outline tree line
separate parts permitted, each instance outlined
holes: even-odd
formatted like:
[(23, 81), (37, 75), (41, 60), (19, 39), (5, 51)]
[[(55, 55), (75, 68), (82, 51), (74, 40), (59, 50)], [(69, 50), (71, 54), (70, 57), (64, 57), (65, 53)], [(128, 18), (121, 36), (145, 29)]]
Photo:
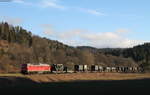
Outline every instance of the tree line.
[(132, 48), (128, 48), (120, 49), (122, 48), (118, 49), (120, 48), (116, 49), (110, 49), (112, 48), (106, 49), (100, 49), (100, 51), (102, 51), (105, 55), (107, 54), (111, 54), (111, 55), (119, 57), (120, 56), (126, 58), (131, 58), (140, 66), (144, 68), (149, 71), (150, 69), (150, 43), (145, 43), (142, 45), (135, 46)]

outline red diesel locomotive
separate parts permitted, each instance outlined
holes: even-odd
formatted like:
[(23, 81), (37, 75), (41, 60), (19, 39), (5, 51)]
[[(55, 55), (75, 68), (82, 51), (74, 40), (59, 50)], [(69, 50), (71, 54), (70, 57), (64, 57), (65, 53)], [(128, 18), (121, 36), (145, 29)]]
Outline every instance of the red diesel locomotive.
[(21, 73), (25, 74), (36, 73), (50, 73), (52, 68), (49, 64), (40, 64), (36, 65), (32, 64), (22, 64), (21, 71)]

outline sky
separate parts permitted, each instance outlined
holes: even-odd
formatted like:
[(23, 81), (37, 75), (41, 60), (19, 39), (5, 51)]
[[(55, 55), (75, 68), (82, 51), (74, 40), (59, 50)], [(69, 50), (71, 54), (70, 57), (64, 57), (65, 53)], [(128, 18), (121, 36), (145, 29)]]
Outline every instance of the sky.
[(52, 40), (57, 40), (65, 44), (73, 46), (90, 46), (100, 48), (125, 48), (132, 47), (136, 45), (145, 43), (150, 41), (150, 36), (149, 38), (150, 32), (150, 18), (149, 20), (150, 14), (150, 0), (0, 0), (0, 21), (6, 21), (10, 24), (14, 25), (14, 26), (18, 25), (30, 31), (34, 34), (42, 37), (46, 37)]

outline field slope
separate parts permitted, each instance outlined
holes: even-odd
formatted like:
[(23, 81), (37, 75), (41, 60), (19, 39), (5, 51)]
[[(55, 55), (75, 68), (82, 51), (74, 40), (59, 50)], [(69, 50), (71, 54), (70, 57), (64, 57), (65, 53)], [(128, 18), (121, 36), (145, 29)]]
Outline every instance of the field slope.
[(37, 95), (53, 94), (56, 95), (66, 94), (83, 95), (94, 95), (99, 94), (103, 95), (115, 93), (120, 95), (120, 93), (127, 94), (141, 94), (149, 93), (150, 83), (150, 74), (128, 74), (110, 73), (77, 73), (73, 74), (60, 74), (40, 75), (24, 75), (26, 76), (19, 74), (1, 74), (0, 77), (0, 89), (1, 93), (4, 93), (4, 95), (13, 94), (27, 94), (32, 95), (30, 94)]
[(141, 79), (150, 78), (150, 73), (140, 73), (142, 74), (134, 73), (126, 73), (128, 74), (124, 73), (74, 73), (70, 74), (38, 74), (30, 75), (14, 74), (0, 74), (0, 78), (3, 78), (8, 77), (6, 78), (16, 77), (29, 79), (35, 82), (39, 83), (54, 82), (66, 82), (73, 81), (88, 80), (126, 80), (137, 79)]

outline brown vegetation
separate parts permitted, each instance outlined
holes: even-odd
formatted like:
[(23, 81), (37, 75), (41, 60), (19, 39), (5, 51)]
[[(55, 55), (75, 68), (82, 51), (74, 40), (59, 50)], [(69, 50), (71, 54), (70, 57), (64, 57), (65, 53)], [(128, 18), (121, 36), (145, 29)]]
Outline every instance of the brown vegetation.
[(73, 74), (59, 74), (55, 75), (57, 74), (47, 75), (31, 75), (25, 76), (28, 78), (34, 81), (39, 82), (58, 82), (69, 81), (73, 81), (88, 80), (122, 80), (133, 79), (137, 79), (150, 78), (150, 74), (128, 74), (112, 73), (75, 73)]
[[(89, 65), (94, 64), (98, 64), (104, 66), (133, 66), (137, 65), (133, 60), (125, 58), (108, 55), (107, 56), (98, 52), (97, 53), (93, 53), (87, 50), (82, 50), (74, 48), (65, 48), (53, 50), (52, 49), (48, 47), (48, 42), (45, 40), (37, 37), (33, 37), (33, 45), (32, 47), (28, 47), (14, 43), (9, 43), (6, 41), (0, 40), (1, 44), (2, 43), (0, 47), (1, 47), (0, 54), (0, 73), (13, 73), (20, 72), (20, 68), (21, 64), (28, 63), (38, 63), (57, 64), (63, 64), (73, 70), (73, 65), (78, 64), (87, 64)], [(7, 43), (7, 50), (6, 47), (2, 45), (6, 45)]]
[(86, 80), (124, 80), (139, 79), (150, 78), (150, 74), (148, 73), (143, 74), (127, 73), (129, 74), (121, 73), (74, 73), (70, 74), (46, 74), (42, 75), (44, 74), (41, 75), (37, 74), (33, 75), (29, 75), (13, 74), (0, 74), (0, 77), (18, 77), (27, 78), (35, 82), (41, 83), (48, 82), (61, 82), (78, 81), (83, 80), (81, 81)]

